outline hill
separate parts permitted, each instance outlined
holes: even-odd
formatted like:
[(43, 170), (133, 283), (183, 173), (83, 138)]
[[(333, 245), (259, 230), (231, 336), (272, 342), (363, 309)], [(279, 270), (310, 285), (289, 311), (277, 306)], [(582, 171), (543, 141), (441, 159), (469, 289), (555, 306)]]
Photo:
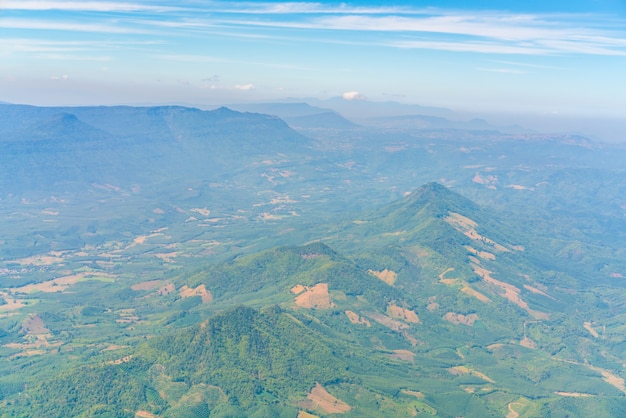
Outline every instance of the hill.
[[(138, 413), (160, 416), (283, 416), (304, 411), (320, 416), (339, 412), (345, 416), (414, 416), (419, 413), (446, 416), (500, 416), (512, 408), (529, 416), (597, 410), (606, 417), (625, 409), (624, 386), (617, 372), (621, 350), (613, 344), (620, 332), (598, 330), (610, 318), (598, 315), (588, 302), (600, 293), (586, 290), (576, 279), (556, 270), (548, 271), (532, 263), (531, 242), (508, 240), (517, 226), (436, 183), (428, 183), (401, 200), (364, 214), (351, 222), (317, 227), (340, 252), (321, 242), (275, 248), (242, 256), (153, 284), (144, 281), (130, 286), (122, 304), (89, 311), (89, 318), (108, 330), (112, 311), (133, 313), (114, 321), (123, 327), (106, 337), (110, 350), (84, 351), (80, 360), (71, 360), (58, 351), (55, 363), (80, 361), (84, 366), (59, 373), (45, 366), (29, 386), (28, 405), (18, 398), (11, 405), (15, 413), (29, 409), (53, 416), (125, 411), (128, 416)], [(42, 317), (65, 351), (80, 342), (55, 330), (63, 323), (77, 321), (70, 310)], [(54, 296), (68, 302), (78, 296), (75, 291)]]
[(390, 127), (298, 128), (307, 138), (276, 117), (218, 109), (210, 111), (178, 107), (133, 108), (129, 107), (49, 108), (1, 105), (2, 185), (0, 200), (0, 415), (60, 415), (219, 416), (273, 415), (416, 416), (506, 416), (623, 415), (624, 402), (624, 246), (623, 149), (570, 135), (510, 134), (483, 131)]

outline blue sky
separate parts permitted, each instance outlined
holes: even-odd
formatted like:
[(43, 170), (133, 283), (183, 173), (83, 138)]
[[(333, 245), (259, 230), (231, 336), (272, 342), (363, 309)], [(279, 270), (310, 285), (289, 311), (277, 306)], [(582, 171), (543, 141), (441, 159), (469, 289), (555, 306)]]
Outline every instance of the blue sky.
[(201, 0), (170, 2), (156, 0), (100, 1), (80, 0), (66, 1), (0, 0), (0, 101), (49, 105), (183, 103), (202, 105), (299, 97), (326, 98), (336, 96), (381, 101), (388, 100), (479, 111), (537, 112), (546, 114), (626, 117), (626, 4), (623, 0), (549, 1), (520, 1), (355, 2), (238, 2)]

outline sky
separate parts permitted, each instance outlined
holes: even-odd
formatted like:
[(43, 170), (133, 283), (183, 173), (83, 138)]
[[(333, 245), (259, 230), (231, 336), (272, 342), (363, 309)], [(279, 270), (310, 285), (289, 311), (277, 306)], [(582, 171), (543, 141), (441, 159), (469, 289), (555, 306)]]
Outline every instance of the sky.
[(626, 118), (626, 0), (516, 1), (432, 1), (275, 2), (123, 0), (0, 0), (0, 101), (46, 105), (137, 104), (177, 103), (203, 105), (313, 97), (321, 99), (342, 96), (348, 100), (393, 101), (465, 110), (536, 113), (547, 115)]

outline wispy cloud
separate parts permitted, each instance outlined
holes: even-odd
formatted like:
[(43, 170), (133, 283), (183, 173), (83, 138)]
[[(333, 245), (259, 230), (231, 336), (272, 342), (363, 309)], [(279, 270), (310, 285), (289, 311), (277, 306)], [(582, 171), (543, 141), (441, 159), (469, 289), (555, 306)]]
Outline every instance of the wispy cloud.
[(5, 0), (0, 3), (0, 9), (11, 10), (30, 10), (34, 11), (53, 10), (78, 11), (109, 12), (139, 12), (143, 11), (154, 12), (163, 12), (183, 10), (179, 7), (118, 2), (66, 1), (57, 1)]
[[(269, 42), (277, 40), (297, 43), (297, 37), (308, 38), (312, 36), (320, 42), (335, 43), (341, 37), (341, 42), (357, 44), (371, 42), (377, 45), (390, 47), (510, 55), (589, 55), (626, 56), (626, 21), (599, 15), (516, 13), (494, 11), (456, 10), (403, 6), (356, 6), (344, 3), (330, 4), (315, 2), (262, 2), (204, 1), (184, 2), (182, 6), (166, 6), (155, 0), (120, 1), (2, 0), (0, 8), (6, 10), (37, 11), (54, 10), (64, 12), (71, 17), (64, 21), (45, 19), (23, 19), (16, 16), (0, 19), (0, 28), (117, 34), (148, 34), (158, 38), (205, 35), (217, 35), (244, 38), (250, 41)], [(75, 12), (89, 12), (86, 22), (70, 15)], [(380, 38), (373, 41), (374, 34)]]
[(47, 20), (21, 19), (11, 18), (0, 19), (0, 28), (13, 29), (44, 30), (49, 30), (73, 32), (87, 32), (98, 33), (121, 34), (147, 34), (148, 32), (140, 29), (121, 26), (113, 24), (101, 23), (85, 23), (63, 22), (55, 22)]

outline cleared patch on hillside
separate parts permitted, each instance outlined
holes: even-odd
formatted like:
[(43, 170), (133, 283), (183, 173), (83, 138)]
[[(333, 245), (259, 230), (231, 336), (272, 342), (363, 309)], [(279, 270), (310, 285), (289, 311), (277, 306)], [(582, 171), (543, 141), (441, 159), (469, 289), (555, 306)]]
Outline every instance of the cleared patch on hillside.
[(531, 309), (525, 301), (521, 298), (520, 294), (521, 290), (515, 286), (498, 280), (491, 276), (492, 272), (476, 264), (472, 263), (472, 267), (475, 273), (483, 279), (483, 281), (494, 286), (502, 291), (501, 296), (523, 309), (536, 319), (549, 319), (549, 314)]
[(458, 278), (449, 278), (443, 277), (447, 274), (455, 270), (453, 268), (448, 268), (438, 276), (440, 282), (446, 285), (450, 286), (454, 286), (458, 284), (462, 285), (461, 291), (466, 294), (470, 296), (474, 297), (481, 301), (486, 303), (490, 303), (491, 299), (481, 293), (470, 287), (468, 283)]
[(157, 416), (147, 411), (141, 410), (139, 410), (135, 412), (135, 418), (154, 418)]
[(592, 323), (590, 322), (584, 322), (584, 328), (591, 333), (593, 337), (598, 338), (599, 336), (598, 332), (592, 327)]
[(474, 313), (466, 315), (456, 313), (452, 312), (449, 312), (444, 315), (443, 319), (444, 319), (454, 324), (462, 324), (470, 326), (473, 326), (475, 322), (479, 319), (478, 315)]
[(395, 331), (399, 332), (408, 329), (409, 325), (391, 318), (389, 316), (381, 314), (377, 312), (369, 312), (364, 315), (384, 326)]
[(402, 388), (401, 393), (418, 398), (419, 399), (424, 399), (425, 395), (422, 392), (409, 390), (407, 389), (403, 389)]
[(470, 246), (465, 246), (465, 247), (468, 251), (469, 252), (485, 260), (492, 260), (490, 261), (496, 260), (496, 256), (494, 254), (484, 251), (480, 251)]
[(21, 292), (25, 293), (40, 292), (48, 293), (63, 292), (67, 290), (71, 286), (81, 281), (88, 280), (113, 281), (117, 278), (115, 275), (104, 273), (93, 273), (85, 272), (66, 276), (47, 281), (40, 283), (26, 285), (18, 288), (12, 289), (15, 292)]
[(394, 350), (392, 354), (388, 354), (387, 356), (393, 359), (396, 359), (413, 363), (414, 361), (415, 353), (412, 352), (408, 350), (404, 350), (398, 349), (400, 350)]
[(460, 279), (456, 278), (449, 278), (443, 277), (447, 274), (455, 270), (454, 268), (450, 267), (443, 272), (438, 276), (441, 283), (448, 285), (454, 285), (460, 282)]
[(392, 287), (395, 283), (397, 278), (397, 273), (391, 270), (385, 269), (381, 271), (368, 270), (368, 273), (373, 275)]
[(315, 386), (307, 396), (308, 401), (302, 401), (301, 406), (308, 409), (318, 409), (327, 414), (336, 414), (345, 413), (351, 410), (351, 406), (328, 393), (324, 387), (317, 382)]
[(131, 286), (131, 289), (137, 291), (146, 291), (154, 289), (159, 287), (163, 285), (164, 281), (160, 280), (149, 280), (151, 281), (146, 281), (135, 284)]
[(463, 292), (469, 295), (474, 297), (483, 302), (488, 303), (492, 302), (490, 298), (472, 288), (468, 285), (466, 285), (460, 290)]
[(494, 175), (486, 175), (484, 176), (479, 173), (476, 173), (472, 180), (475, 183), (483, 185), (490, 189), (494, 190), (497, 188), (496, 185), (498, 182), (498, 177)]
[(469, 374), (480, 378), (491, 383), (496, 383), (494, 381), (483, 373), (473, 369), (469, 368), (466, 366), (457, 366), (446, 369), (451, 373), (456, 376), (460, 376), (465, 374)]
[[(0, 305), (0, 312), (7, 312), (19, 309), (26, 305), (24, 301), (16, 298), (15, 297), (4, 292), (0, 292), (0, 297), (5, 300), (5, 304)], [(11, 314), (6, 314), (9, 315)]]
[(372, 326), (371, 325), (370, 321), (365, 318), (360, 316), (356, 313), (352, 311), (346, 309), (345, 313), (348, 318), (352, 324), (365, 325), (368, 327)]
[(50, 330), (46, 327), (42, 319), (37, 315), (30, 315), (22, 324), (21, 331), (28, 335), (46, 334), (50, 334)]
[(190, 211), (191, 212), (197, 213), (205, 217), (206, 217), (210, 216), (211, 212), (212, 211), (206, 208), (191, 208)]
[(183, 286), (179, 291), (181, 297), (185, 298), (195, 296), (200, 296), (203, 303), (208, 303), (212, 302), (213, 298), (211, 292), (207, 291), (203, 283), (194, 289), (187, 286)]
[(399, 319), (409, 323), (413, 323), (417, 324), (421, 323), (421, 322), (417, 314), (413, 311), (408, 309), (402, 308), (398, 306), (390, 303), (387, 307), (386, 313), (392, 318)]
[(305, 291), (295, 298), (296, 305), (303, 308), (314, 309), (328, 309), (334, 306), (330, 298), (328, 291), (328, 283), (320, 283), (312, 287), (305, 287)]
[(108, 361), (104, 364), (111, 365), (119, 365), (125, 363), (127, 363), (131, 361), (133, 357), (132, 355), (128, 355), (130, 356), (126, 356), (119, 359)]
[(594, 395), (586, 393), (570, 392), (554, 392), (555, 394), (566, 397), (590, 397), (594, 396)]
[(311, 414), (307, 412), (303, 411), (299, 411), (297, 418), (319, 418), (319, 416)]
[(476, 231), (477, 223), (469, 218), (454, 212), (450, 212), (448, 216), (443, 219), (456, 229), (471, 239), (493, 247), (494, 250), (500, 252), (510, 252), (510, 250), (503, 246), (488, 238), (483, 236)]
[(170, 252), (166, 253), (155, 253), (154, 256), (158, 258), (167, 263), (169, 263), (173, 262), (175, 258), (179, 256), (179, 252)]
[(303, 292), (307, 290), (308, 289), (304, 286), (299, 284), (290, 289), (291, 293), (295, 294), (293, 295), (298, 295)]
[(21, 265), (44, 266), (63, 263), (65, 259), (61, 257), (59, 253), (51, 252), (50, 255), (38, 255), (24, 258), (15, 260), (13, 262)]
[(549, 298), (553, 300), (557, 300), (556, 299), (545, 292), (535, 287), (528, 285), (524, 284), (523, 287), (527, 290), (533, 293), (541, 295)]

